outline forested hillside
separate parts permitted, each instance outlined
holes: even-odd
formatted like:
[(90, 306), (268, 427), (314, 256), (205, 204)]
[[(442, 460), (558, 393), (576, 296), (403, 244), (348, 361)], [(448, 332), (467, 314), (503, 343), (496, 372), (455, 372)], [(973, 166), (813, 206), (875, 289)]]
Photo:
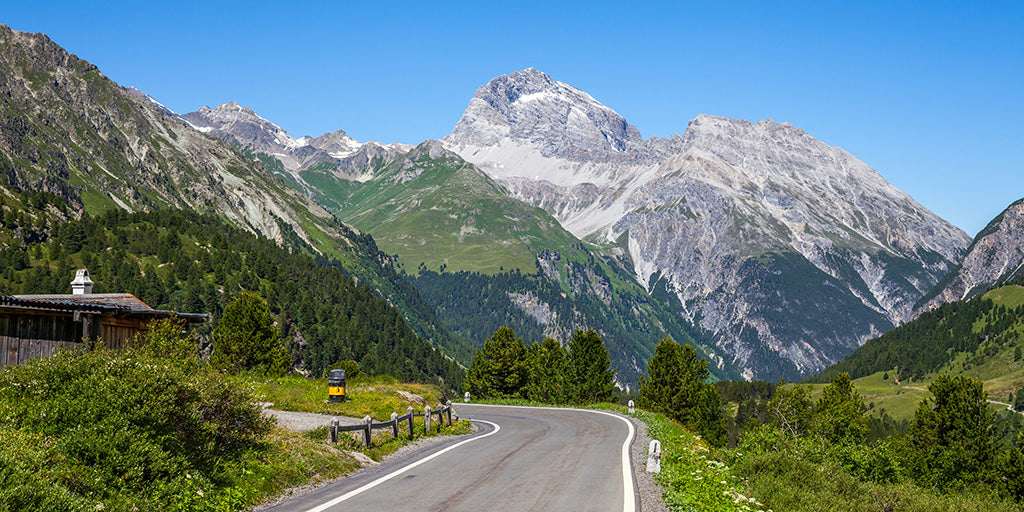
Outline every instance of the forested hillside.
[[(829, 382), (838, 374), (848, 372), (854, 379), (882, 371), (897, 371), (902, 378), (920, 379), (949, 365), (955, 360), (960, 361), (960, 369), (981, 364), (1003, 350), (1012, 349), (1019, 355), (1024, 325), (1024, 306), (1014, 299), (1019, 293), (1023, 280), (1017, 284), (998, 289), (970, 300), (945, 303), (934, 310), (923, 313), (916, 319), (869, 341), (845, 359), (823, 371), (821, 375), (811, 380), (815, 382)], [(1007, 300), (996, 300), (1003, 297)]]
[[(417, 276), (409, 276), (424, 298), (434, 305), (445, 327), (466, 340), (484, 340), (502, 326), (512, 327), (527, 343), (540, 342), (546, 337), (568, 339), (574, 330), (593, 329), (599, 333), (608, 349), (619, 383), (635, 388), (659, 338), (670, 337), (690, 344), (713, 361), (710, 369), (715, 379), (740, 378), (735, 369), (710, 356), (698, 340), (702, 339), (689, 324), (669, 312), (664, 304), (632, 289), (613, 269), (586, 251), (578, 249), (578, 254), (558, 255), (544, 252), (537, 260), (537, 273), (528, 274), (515, 270), (489, 275), (473, 272), (437, 272), (421, 268)], [(570, 258), (590, 258), (585, 264)], [(550, 259), (562, 259), (557, 266)]]
[[(17, 203), (24, 209), (5, 208), (0, 238), (6, 246), (0, 250), (0, 294), (45, 293), (67, 293), (75, 268), (88, 268), (95, 282), (94, 293), (129, 292), (154, 307), (183, 311), (212, 313), (215, 325), (228, 300), (242, 291), (254, 291), (266, 298), (292, 354), (294, 365), (320, 376), (329, 366), (344, 360), (357, 360), (364, 371), (372, 374), (387, 373), (406, 380), (443, 382), (458, 388), (463, 370), (413, 331), (397, 310), (345, 272), (337, 261), (324, 258), (316, 259), (230, 226), (215, 218), (177, 210), (163, 210), (150, 213), (128, 213), (118, 209), (96, 217), (86, 215), (81, 220), (66, 219), (66, 205), (55, 195), (12, 194), (4, 202)], [(302, 243), (282, 224), (281, 229), (294, 245)], [(449, 347), (464, 358), (471, 355), (455, 343)], [(29, 203), (34, 202), (43, 208), (33, 214)]]

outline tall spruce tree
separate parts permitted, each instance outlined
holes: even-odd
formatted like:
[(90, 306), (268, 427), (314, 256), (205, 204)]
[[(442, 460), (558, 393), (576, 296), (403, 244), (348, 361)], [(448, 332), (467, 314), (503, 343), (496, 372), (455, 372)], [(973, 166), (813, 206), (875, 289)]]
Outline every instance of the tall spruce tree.
[(647, 374), (639, 381), (639, 391), (638, 404), (641, 408), (655, 412), (660, 412), (674, 418), (674, 413), (670, 410), (675, 395), (682, 389), (683, 370), (682, 347), (669, 338), (663, 338), (656, 347), (654, 355), (648, 363)]
[(232, 372), (251, 370), (261, 371), (269, 375), (281, 375), (287, 371), (290, 359), (281, 341), (268, 305), (264, 299), (255, 293), (245, 291), (227, 304), (223, 316), (213, 332), (213, 340), (214, 350), (213, 363), (216, 367)]
[(531, 367), (529, 384), (527, 388), (529, 399), (552, 404), (568, 403), (569, 399), (568, 355), (566, 351), (557, 340), (547, 337), (542, 342), (531, 345), (529, 349)]
[(993, 415), (987, 405), (987, 394), (983, 389), (982, 382), (970, 376), (958, 376), (940, 375), (929, 387), (934, 399), (922, 401), (915, 414), (915, 419), (911, 429), (911, 439), (915, 452), (915, 471), (918, 481), (923, 485), (943, 488), (964, 486), (993, 479), (992, 471), (996, 453), (990, 431), (993, 424)]
[(572, 379), (572, 400), (579, 403), (609, 402), (615, 399), (614, 371), (611, 366), (608, 352), (601, 338), (595, 330), (591, 329), (586, 331), (580, 330), (574, 332), (569, 343), (569, 372)]
[(513, 329), (502, 326), (484, 343), (484, 347), (477, 351), (464, 379), (464, 388), (474, 396), (502, 398), (525, 398), (529, 374), (529, 364), (527, 358), (527, 351), (522, 339), (516, 337)]
[(656, 347), (654, 357), (648, 362), (648, 375), (640, 380), (639, 399), (641, 407), (664, 413), (694, 431), (699, 433), (711, 444), (720, 446), (725, 444), (725, 421), (719, 396), (713, 385), (706, 382), (710, 375), (706, 360), (698, 357), (695, 349), (688, 344), (681, 346), (670, 338), (663, 338)]

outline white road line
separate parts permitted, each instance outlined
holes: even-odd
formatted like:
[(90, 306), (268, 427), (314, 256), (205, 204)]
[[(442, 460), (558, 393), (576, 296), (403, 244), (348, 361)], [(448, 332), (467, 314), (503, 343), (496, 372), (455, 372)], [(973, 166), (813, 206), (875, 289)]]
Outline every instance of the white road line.
[[(619, 419), (627, 425), (629, 434), (623, 444), (621, 451), (621, 460), (623, 480), (624, 497), (623, 508), (624, 512), (636, 512), (635, 493), (630, 454), (629, 449), (635, 435), (635, 429), (631, 421), (619, 415), (604, 411), (589, 409), (565, 408), (553, 408), (522, 406), (511, 406), (484, 404), (467, 404), (474, 407), (491, 407), (518, 408), (539, 410), (564, 410), (586, 412), (601, 414)], [(453, 404), (457, 406), (460, 404)]]
[(308, 512), (322, 512), (382, 483), (393, 478), (465, 444), (487, 437), (496, 433), (500, 430), (500, 426), (492, 422), (481, 420), (473, 420), (493, 426), (494, 430), (486, 434), (468, 439), (448, 447), (433, 454), (377, 479), (332, 500), (324, 503), (307, 511)]

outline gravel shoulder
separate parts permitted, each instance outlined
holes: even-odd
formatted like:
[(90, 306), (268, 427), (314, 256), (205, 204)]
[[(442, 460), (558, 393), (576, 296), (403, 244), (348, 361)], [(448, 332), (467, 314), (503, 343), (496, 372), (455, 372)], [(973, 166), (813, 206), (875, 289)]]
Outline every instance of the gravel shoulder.
[(649, 445), (652, 440), (648, 433), (647, 425), (638, 419), (629, 417), (637, 432), (631, 450), (631, 455), (637, 490), (640, 496), (642, 512), (669, 512), (662, 500), (663, 487), (654, 480), (653, 474), (646, 471), (646, 465)]
[(265, 408), (263, 411), (265, 415), (273, 417), (277, 419), (277, 425), (282, 428), (292, 431), (299, 432), (305, 432), (323, 426), (329, 426), (331, 419), (337, 419), (340, 425), (354, 425), (363, 423), (363, 419), (345, 416), (338, 416), (303, 412), (287, 411)]

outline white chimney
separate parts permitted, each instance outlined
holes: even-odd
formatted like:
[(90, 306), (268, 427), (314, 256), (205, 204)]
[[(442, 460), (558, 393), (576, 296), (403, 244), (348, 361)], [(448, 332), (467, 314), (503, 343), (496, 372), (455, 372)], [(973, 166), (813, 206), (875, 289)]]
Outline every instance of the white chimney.
[(87, 269), (78, 269), (75, 278), (71, 283), (72, 287), (72, 293), (75, 295), (92, 294), (92, 289), (93, 281), (91, 280)]

